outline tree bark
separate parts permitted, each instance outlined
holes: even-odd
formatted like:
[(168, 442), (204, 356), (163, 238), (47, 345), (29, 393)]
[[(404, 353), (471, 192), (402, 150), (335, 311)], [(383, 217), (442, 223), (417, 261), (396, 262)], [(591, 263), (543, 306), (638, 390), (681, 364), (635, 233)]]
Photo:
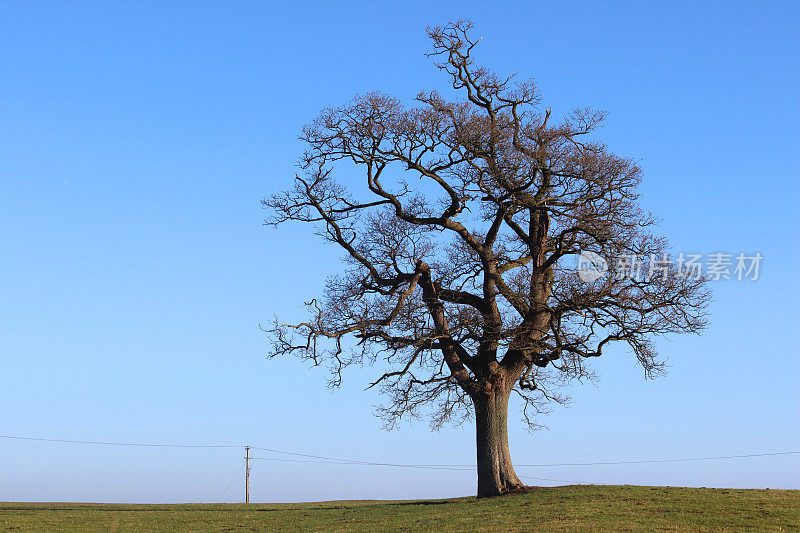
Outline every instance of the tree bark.
[(480, 498), (500, 495), (521, 490), (524, 486), (517, 476), (512, 465), (508, 440), (507, 422), (508, 404), (510, 391), (503, 387), (498, 387), (486, 392), (481, 392), (474, 395), (473, 400), (476, 416), (477, 471), (478, 475), (478, 483), (477, 496)]

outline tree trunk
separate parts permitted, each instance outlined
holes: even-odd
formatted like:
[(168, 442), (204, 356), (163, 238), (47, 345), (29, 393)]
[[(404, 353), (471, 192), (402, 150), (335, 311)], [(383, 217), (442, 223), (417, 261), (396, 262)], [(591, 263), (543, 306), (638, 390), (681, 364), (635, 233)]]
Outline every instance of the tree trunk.
[(508, 441), (507, 421), (508, 405), (510, 390), (506, 391), (504, 387), (498, 387), (492, 391), (478, 393), (473, 398), (476, 416), (477, 471), (478, 475), (478, 487), (477, 494), (479, 498), (499, 495), (520, 490), (525, 487), (515, 473), (512, 465)]

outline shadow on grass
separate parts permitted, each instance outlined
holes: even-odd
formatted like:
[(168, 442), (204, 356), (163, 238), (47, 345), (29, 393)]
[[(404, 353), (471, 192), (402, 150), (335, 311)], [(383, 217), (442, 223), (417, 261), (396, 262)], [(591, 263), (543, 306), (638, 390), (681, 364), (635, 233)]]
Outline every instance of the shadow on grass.
[(404, 506), (408, 506), (421, 505), (419, 506), (428, 505), (447, 505), (453, 502), (443, 501), (433, 501), (419, 500), (421, 501), (416, 501), (402, 502), (393, 504), (393, 505)]
[(314, 507), (292, 508), (271, 508), (251, 509), (255, 512), (274, 512), (297, 511), (313, 511), (340, 510), (354, 510), (373, 507), (409, 506), (447, 505), (453, 502), (443, 501), (431, 501), (422, 500), (418, 501), (378, 503), (358, 506), (322, 506)]
[(0, 507), (0, 513), (10, 511), (79, 511), (94, 512), (98, 511), (107, 512), (198, 512), (225, 512), (238, 511), (238, 509), (226, 509), (222, 508), (218, 509), (208, 508), (183, 508), (165, 507), (161, 508), (157, 507), (135, 509), (137, 508), (113, 508), (91, 507), (75, 506), (77, 507)]

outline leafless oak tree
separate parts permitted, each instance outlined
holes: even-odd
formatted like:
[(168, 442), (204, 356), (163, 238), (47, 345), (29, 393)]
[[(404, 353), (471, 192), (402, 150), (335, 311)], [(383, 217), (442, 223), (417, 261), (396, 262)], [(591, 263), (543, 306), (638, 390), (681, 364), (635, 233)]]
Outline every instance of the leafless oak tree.
[[(642, 172), (633, 160), (616, 155), (591, 136), (604, 119), (604, 113), (581, 108), (557, 122), (540, 104), (534, 82), (502, 78), (473, 63), (471, 23), (462, 21), (428, 29), (435, 65), (449, 77), (460, 99), (452, 101), (435, 92), (419, 94), (412, 108), (381, 92), (356, 96), (348, 105), (324, 110), (300, 135), (307, 146), (291, 190), (264, 199), (271, 225), (294, 221), (313, 223), (321, 236), (342, 248), (348, 266), (328, 280), (324, 297), (309, 303), (310, 319), (298, 324), (273, 323), (268, 329), (273, 339), (271, 355), (296, 354), (332, 368), (331, 384), (339, 386), (345, 365), (385, 362), (389, 369), (373, 383), (389, 393), (390, 401), (381, 411), (390, 423), (433, 404), (433, 426), (475, 415), (479, 498), (524, 489), (511, 463), (507, 432), (507, 411), (511, 392), (520, 394), (529, 424), (548, 401), (561, 401), (558, 385), (590, 374), (585, 360), (600, 356), (611, 342), (627, 343), (648, 376), (664, 366), (654, 349), (653, 337), (664, 334), (701, 331), (708, 297), (704, 280), (681, 276), (672, 269), (646, 279), (606, 275), (588, 283), (581, 280), (573, 264), (579, 251), (594, 252), (611, 264), (620, 256), (663, 257), (668, 241), (651, 233), (655, 219), (639, 207), (637, 190)], [(362, 182), (346, 187), (334, 180), (333, 169), (363, 172)]]

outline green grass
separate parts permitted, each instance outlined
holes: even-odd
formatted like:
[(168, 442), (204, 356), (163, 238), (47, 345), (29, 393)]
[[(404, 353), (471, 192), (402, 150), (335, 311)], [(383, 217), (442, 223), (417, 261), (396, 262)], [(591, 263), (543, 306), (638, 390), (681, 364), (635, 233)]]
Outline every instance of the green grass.
[(480, 500), (473, 498), (406, 501), (340, 501), (298, 504), (207, 504), (153, 505), (35, 503), (0, 503), (0, 530), (25, 531), (294, 531), (528, 531), (589, 531), (604, 530), (627, 531), (800, 531), (800, 491), (712, 489), (594, 485), (531, 489), (530, 493)]

